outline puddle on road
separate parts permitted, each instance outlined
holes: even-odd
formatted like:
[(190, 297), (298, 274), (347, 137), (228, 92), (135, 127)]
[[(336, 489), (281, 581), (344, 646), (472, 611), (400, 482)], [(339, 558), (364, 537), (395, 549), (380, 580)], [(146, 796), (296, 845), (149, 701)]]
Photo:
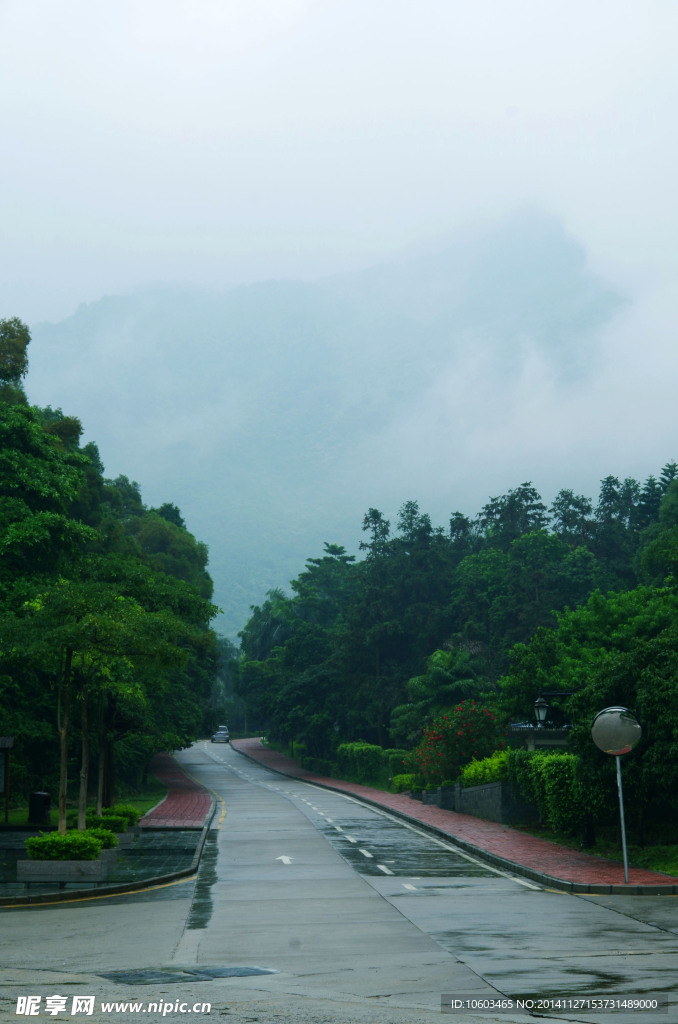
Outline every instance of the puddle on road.
[(218, 831), (210, 830), (207, 835), (201, 858), (198, 876), (195, 887), (194, 895), (186, 926), (188, 930), (206, 928), (211, 918), (213, 910), (213, 902), (211, 892), (211, 888), (217, 880), (216, 864), (218, 853), (217, 843)]
[(214, 966), (216, 967), (166, 968), (154, 968), (123, 970), (107, 972), (98, 975), (109, 980), (130, 985), (150, 985), (162, 983), (168, 984), (207, 981), (217, 978), (244, 977), (273, 974), (278, 972), (274, 969), (257, 967), (236, 966), (230, 967)]

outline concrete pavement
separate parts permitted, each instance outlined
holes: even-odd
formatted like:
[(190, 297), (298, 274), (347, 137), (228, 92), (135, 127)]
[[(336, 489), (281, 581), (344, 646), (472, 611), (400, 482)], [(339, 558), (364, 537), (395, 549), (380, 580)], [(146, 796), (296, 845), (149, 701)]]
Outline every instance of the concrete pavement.
[[(231, 746), (241, 755), (277, 772), (328, 789), (348, 794), (366, 803), (424, 827), (493, 865), (546, 886), (569, 892), (600, 894), (678, 895), (678, 878), (638, 868), (629, 868), (629, 885), (624, 884), (623, 868), (620, 863), (564, 847), (496, 823), (423, 804), (403, 794), (393, 794), (355, 783), (319, 776), (302, 769), (296, 761), (264, 746), (258, 737), (232, 741)], [(104, 884), (96, 888), (97, 895), (161, 882), (196, 871), (204, 840), (204, 834), (214, 808), (214, 800), (208, 792), (183, 771), (175, 759), (165, 752), (154, 757), (150, 769), (168, 788), (167, 796), (140, 820), (142, 834), (168, 836), (164, 858), (155, 860), (159, 868), (152, 878), (148, 876), (149, 857), (142, 858), (143, 875), (136, 879), (131, 861), (125, 874), (130, 876), (126, 886), (119, 877), (113, 885)], [(47, 898), (62, 900), (69, 898), (69, 892), (55, 892), (51, 885), (43, 895), (36, 886), (22, 896), (16, 884), (0, 884), (0, 904), (43, 901)], [(184, 863), (171, 851), (172, 835), (188, 834), (186, 830), (202, 830), (203, 834), (195, 843), (195, 850)], [(70, 899), (85, 895), (83, 888), (70, 891)]]
[(524, 834), (507, 826), (423, 804), (403, 794), (393, 794), (357, 784), (315, 775), (300, 768), (296, 761), (262, 745), (260, 739), (233, 740), (231, 746), (240, 753), (277, 772), (327, 788), (347, 793), (361, 800), (384, 809), (395, 815), (420, 824), (493, 864), (548, 886), (571, 892), (603, 894), (678, 895), (678, 878), (639, 868), (629, 868), (629, 885), (624, 884), (623, 867), (620, 863), (564, 847), (546, 840)]

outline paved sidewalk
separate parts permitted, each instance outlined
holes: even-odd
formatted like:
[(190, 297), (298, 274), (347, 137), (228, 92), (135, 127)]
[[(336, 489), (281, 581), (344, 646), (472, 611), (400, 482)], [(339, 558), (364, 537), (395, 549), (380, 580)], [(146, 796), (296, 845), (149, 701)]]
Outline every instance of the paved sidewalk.
[(384, 808), (397, 815), (422, 824), (495, 865), (545, 884), (575, 892), (643, 894), (678, 894), (678, 878), (638, 868), (629, 867), (629, 885), (624, 884), (623, 864), (567, 848), (496, 823), (423, 804), (402, 794), (392, 794), (357, 784), (319, 776), (301, 769), (296, 761), (263, 746), (259, 739), (232, 740), (231, 746), (242, 754), (278, 772), (331, 789), (351, 794), (367, 802)]
[(168, 753), (156, 754), (150, 764), (149, 769), (168, 789), (167, 796), (138, 822), (142, 828), (164, 829), (202, 829), (213, 806), (213, 799), (206, 790), (187, 775)]

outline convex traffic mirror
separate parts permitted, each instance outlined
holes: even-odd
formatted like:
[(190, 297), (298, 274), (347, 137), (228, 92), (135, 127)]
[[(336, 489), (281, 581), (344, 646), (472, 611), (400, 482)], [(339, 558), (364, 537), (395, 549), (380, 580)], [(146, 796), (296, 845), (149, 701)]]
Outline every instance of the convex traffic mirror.
[(591, 736), (596, 746), (602, 751), (611, 755), (618, 756), (628, 753), (635, 747), (642, 735), (642, 729), (635, 715), (627, 709), (622, 707), (610, 707), (599, 712), (594, 719), (591, 728)]

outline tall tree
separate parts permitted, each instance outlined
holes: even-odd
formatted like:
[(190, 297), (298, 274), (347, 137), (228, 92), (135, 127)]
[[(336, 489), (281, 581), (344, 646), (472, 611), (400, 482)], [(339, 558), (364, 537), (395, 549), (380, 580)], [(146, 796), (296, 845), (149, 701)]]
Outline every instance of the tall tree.
[(530, 482), (525, 482), (505, 495), (491, 498), (489, 503), (484, 506), (478, 517), (479, 524), (491, 544), (503, 550), (507, 550), (510, 544), (516, 539), (531, 531), (545, 529), (548, 523), (548, 514), (539, 494)]
[(23, 390), (22, 382), (28, 370), (28, 358), (27, 349), (31, 339), (28, 327), (19, 319), (17, 317), (0, 320), (0, 401), (10, 404), (25, 404), (26, 400)]

